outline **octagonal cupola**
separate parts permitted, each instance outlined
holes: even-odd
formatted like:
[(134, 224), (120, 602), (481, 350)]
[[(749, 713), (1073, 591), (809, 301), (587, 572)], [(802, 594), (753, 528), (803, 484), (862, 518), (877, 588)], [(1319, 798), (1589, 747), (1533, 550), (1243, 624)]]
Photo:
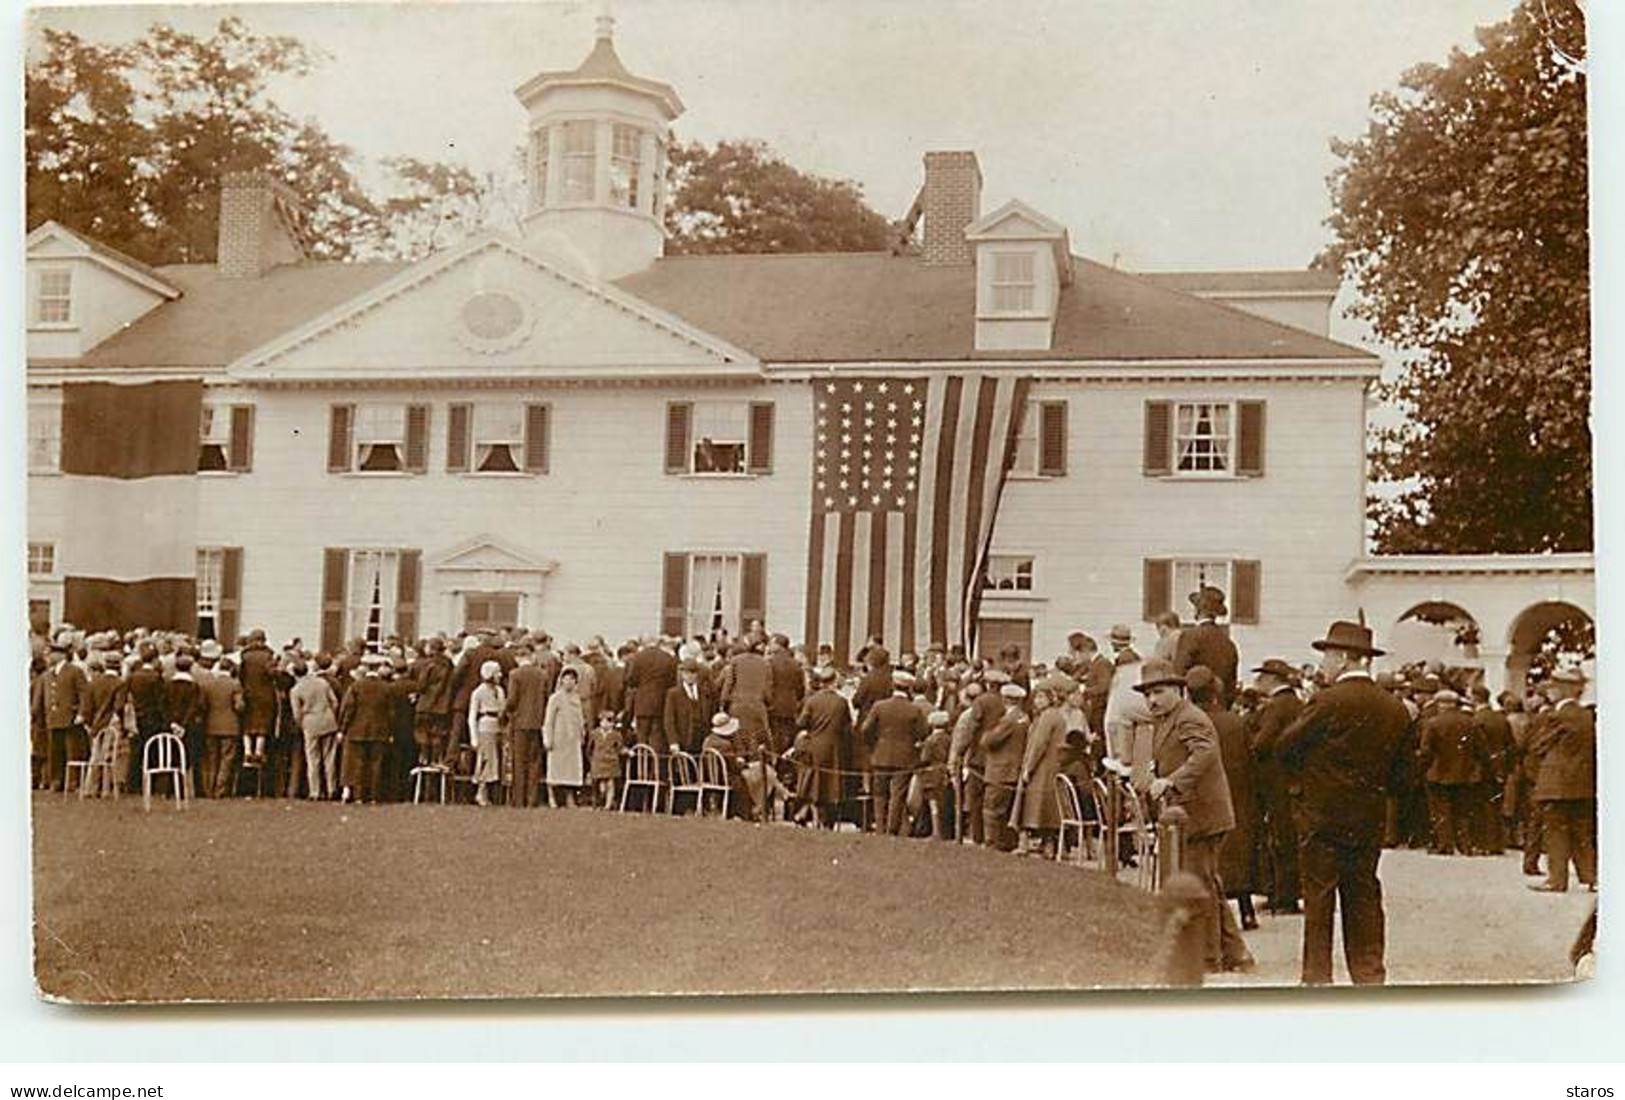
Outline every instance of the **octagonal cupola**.
[(662, 254), (664, 242), (665, 154), (669, 125), (684, 109), (671, 86), (631, 74), (622, 63), (613, 45), (614, 19), (606, 14), (598, 18), (595, 46), (576, 70), (541, 72), (515, 90), (528, 113), (526, 238), (540, 249), (583, 269), (583, 273), (606, 282), (647, 267)]

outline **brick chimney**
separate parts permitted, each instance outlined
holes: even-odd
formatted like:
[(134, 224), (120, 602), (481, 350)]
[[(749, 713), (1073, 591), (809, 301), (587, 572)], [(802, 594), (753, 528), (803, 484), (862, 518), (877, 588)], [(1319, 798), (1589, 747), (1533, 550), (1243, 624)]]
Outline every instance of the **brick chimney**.
[(217, 249), (217, 266), (221, 275), (232, 278), (258, 278), (275, 266), (305, 259), (301, 238), (302, 209), (296, 193), (262, 172), (233, 172), (222, 176)]
[(922, 195), (922, 211), (924, 222), (922, 259), (928, 265), (968, 265), (974, 262), (974, 247), (965, 239), (964, 230), (980, 217), (981, 174), (975, 153), (971, 151), (933, 151), (924, 155), (925, 179)]

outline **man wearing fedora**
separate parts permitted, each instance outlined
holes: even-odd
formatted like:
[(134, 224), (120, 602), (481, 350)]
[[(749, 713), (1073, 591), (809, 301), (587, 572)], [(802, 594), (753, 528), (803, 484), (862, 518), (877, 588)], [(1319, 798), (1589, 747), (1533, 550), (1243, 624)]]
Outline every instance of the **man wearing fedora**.
[(1154, 775), (1148, 787), (1151, 798), (1182, 809), (1186, 815), (1182, 869), (1197, 875), (1208, 891), (1204, 960), (1208, 971), (1251, 970), (1254, 962), (1242, 938), (1237, 919), (1226, 902), (1226, 890), (1219, 874), (1220, 849), (1226, 835), (1235, 827), (1235, 817), (1218, 736), (1211, 717), (1185, 697), (1186, 678), (1164, 659), (1152, 658), (1143, 662), (1134, 690), (1140, 693), (1152, 718), (1151, 761)]
[(1426, 782), (1432, 832), (1432, 854), (1474, 854), (1472, 796), (1477, 785), (1483, 782), (1489, 761), (1474, 719), (1462, 710), (1459, 693), (1447, 688), (1437, 691), (1420, 717), (1418, 762)]
[(1239, 660), (1237, 648), (1217, 619), (1228, 614), (1224, 592), (1212, 585), (1204, 585), (1188, 596), (1196, 615), (1197, 625), (1180, 630), (1174, 658), (1174, 669), (1182, 675), (1197, 666), (1206, 666), (1220, 682), (1225, 707), (1233, 704)]
[(1569, 862), (1573, 862), (1580, 882), (1595, 891), (1597, 880), (1595, 843), (1596, 801), (1596, 754), (1595, 715), (1579, 701), (1586, 683), (1585, 674), (1575, 667), (1554, 672), (1541, 687), (1554, 708), (1540, 719), (1541, 725), (1531, 738), (1530, 752), (1540, 760), (1532, 797), (1541, 810), (1547, 865), (1546, 880), (1529, 888), (1539, 892), (1566, 892), (1569, 884)]
[(81, 759), (88, 755), (88, 739), (85, 733), (85, 724), (89, 714), (89, 685), (84, 670), (70, 658), (69, 645), (59, 637), (49, 645), (49, 668), (42, 674), (41, 689), (35, 707), (37, 719), (48, 733), (46, 783), (52, 791), (64, 789), (68, 761)]
[(875, 703), (869, 710), (859, 728), (859, 738), (870, 747), (870, 766), (872, 770), (873, 826), (876, 831), (896, 835), (901, 835), (906, 815), (907, 790), (911, 773), (918, 759), (917, 747), (930, 734), (925, 714), (912, 700), (914, 676), (898, 668), (893, 674), (893, 691), (890, 697)]
[(1401, 744), (1410, 715), (1403, 705), (1374, 682), (1369, 661), (1383, 652), (1372, 644), (1372, 632), (1361, 623), (1338, 621), (1312, 646), (1323, 654), (1319, 671), (1326, 684), (1276, 742), (1277, 755), (1296, 794), (1300, 840), (1300, 866), (1305, 912), (1301, 980), (1306, 984), (1329, 984), (1332, 979), (1332, 925), (1335, 911), (1341, 906), (1345, 960), (1355, 984), (1382, 984), (1385, 980), (1385, 919), (1378, 871), (1386, 806), (1386, 792), (1401, 767)]
[(1297, 671), (1283, 659), (1271, 658), (1253, 669), (1257, 691), (1264, 700), (1252, 718), (1251, 745), (1254, 779), (1262, 814), (1263, 839), (1260, 848), (1266, 869), (1270, 911), (1277, 913), (1298, 913), (1301, 893), (1298, 865), (1299, 840), (1288, 783), (1276, 753), (1279, 735), (1296, 721), (1304, 706), (1294, 687)]

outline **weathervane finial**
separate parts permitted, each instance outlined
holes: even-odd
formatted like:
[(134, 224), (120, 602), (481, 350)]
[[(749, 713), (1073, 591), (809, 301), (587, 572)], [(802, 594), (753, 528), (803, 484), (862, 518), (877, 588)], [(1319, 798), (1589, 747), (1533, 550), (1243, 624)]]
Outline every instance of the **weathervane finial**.
[(596, 19), (596, 37), (601, 40), (612, 40), (615, 20), (611, 10), (611, 0), (602, 0), (600, 7), (600, 12)]

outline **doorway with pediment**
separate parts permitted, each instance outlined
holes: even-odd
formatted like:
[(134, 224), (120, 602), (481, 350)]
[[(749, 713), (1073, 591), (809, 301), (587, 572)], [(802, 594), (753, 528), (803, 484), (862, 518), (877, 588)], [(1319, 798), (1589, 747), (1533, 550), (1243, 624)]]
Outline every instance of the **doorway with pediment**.
[(434, 556), (429, 563), (432, 606), (438, 607), (442, 627), (447, 633), (485, 631), (539, 624), (545, 580), (556, 569), (558, 564), (491, 535), (480, 535)]

